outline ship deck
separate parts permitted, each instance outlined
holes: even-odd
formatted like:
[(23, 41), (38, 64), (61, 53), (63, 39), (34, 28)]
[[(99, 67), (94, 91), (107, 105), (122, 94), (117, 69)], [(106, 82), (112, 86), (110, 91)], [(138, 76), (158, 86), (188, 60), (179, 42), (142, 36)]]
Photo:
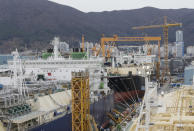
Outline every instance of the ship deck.
[[(168, 130), (170, 131), (179, 130), (186, 131), (190, 130), (194, 130), (194, 107), (193, 109), (194, 103), (194, 99), (193, 101), (194, 95), (194, 87), (190, 86), (184, 86), (175, 90), (171, 90), (165, 93), (163, 94), (165, 95), (159, 94), (157, 100), (158, 106), (154, 107), (151, 107), (150, 114), (150, 118), (149, 131), (164, 131)], [(133, 123), (127, 131), (135, 131), (136, 129), (137, 123), (137, 119), (133, 119)], [(142, 126), (144, 128), (139, 128), (138, 131), (143, 131), (146, 129)], [(141, 122), (143, 126), (146, 120), (142, 120)]]
[(43, 111), (33, 111), (35, 112), (31, 112), (27, 114), (20, 116), (10, 119), (12, 122), (13, 123), (14, 123), (18, 124), (23, 123), (30, 120), (40, 117), (40, 116), (45, 114), (45, 112)]

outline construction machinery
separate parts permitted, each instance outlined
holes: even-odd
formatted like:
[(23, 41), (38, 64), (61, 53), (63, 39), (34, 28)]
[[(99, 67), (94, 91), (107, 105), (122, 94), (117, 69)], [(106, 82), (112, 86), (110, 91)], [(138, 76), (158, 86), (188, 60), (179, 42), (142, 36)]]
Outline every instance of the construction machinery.
[[(168, 61), (168, 29), (169, 27), (180, 26), (181, 28), (182, 24), (183, 23), (176, 23), (178, 22), (172, 23), (171, 24), (167, 22), (167, 16), (164, 16), (164, 24), (160, 25), (156, 25), (142, 26), (133, 27), (132, 29), (137, 29), (135, 30), (139, 29), (143, 29), (158, 28), (163, 28), (163, 32), (164, 46), (164, 53), (165, 51), (164, 59), (165, 57), (164, 62), (165, 66), (162, 76), (162, 82), (165, 75), (166, 76), (170, 76), (169, 72)], [(157, 53), (160, 54), (160, 52)]]
[[(118, 45), (118, 43), (114, 43), (117, 42), (142, 42), (157, 41), (158, 43), (158, 51), (160, 55), (160, 46), (161, 37), (119, 37), (116, 35), (112, 36), (114, 37), (104, 37), (104, 35), (101, 39), (100, 46), (101, 47), (97, 50), (95, 46), (94, 49), (96, 52), (96, 56), (98, 56), (102, 51), (102, 56), (108, 58), (112, 57), (111, 56), (112, 50), (116, 44)], [(159, 79), (160, 73), (160, 56), (159, 54), (158, 56), (158, 60), (156, 68), (156, 73), (157, 75), (156, 74), (157, 79)], [(107, 50), (106, 48), (107, 46)]]
[(89, 73), (87, 72), (73, 72), (72, 75), (73, 76), (71, 84), (72, 84), (72, 131), (88, 131), (90, 126), (90, 106), (90, 101), (89, 80)]
[[(101, 41), (100, 43), (100, 47), (97, 51), (96, 55), (98, 56), (100, 52), (101, 51), (102, 51), (102, 55), (103, 57), (107, 57), (107, 52), (105, 48), (107, 44), (109, 46), (115, 46), (117, 44), (114, 42), (138, 42), (153, 41), (157, 41), (158, 43), (159, 46), (160, 45), (160, 43), (161, 37), (119, 37), (116, 35), (112, 36), (114, 37), (102, 37), (100, 41)], [(159, 50), (161, 48), (158, 46)], [(110, 47), (108, 48), (111, 49)]]

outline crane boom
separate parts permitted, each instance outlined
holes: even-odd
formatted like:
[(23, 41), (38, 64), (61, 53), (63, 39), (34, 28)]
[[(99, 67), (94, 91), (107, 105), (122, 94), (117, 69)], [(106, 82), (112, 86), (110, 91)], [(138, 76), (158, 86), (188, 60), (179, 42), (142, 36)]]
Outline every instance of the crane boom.
[(125, 41), (138, 41), (136, 42), (140, 41), (138, 42), (151, 41), (156, 41), (161, 40), (161, 37), (119, 37), (116, 35), (112, 36), (114, 37), (103, 37), (101, 38), (101, 42), (111, 42), (122, 41), (120, 42)]
[(174, 23), (174, 24), (160, 25), (155, 25), (145, 26), (141, 26), (133, 27), (131, 28), (135, 30), (139, 29), (143, 29), (156, 28), (162, 28), (167, 27), (180, 26), (181, 28), (182, 24), (183, 23)]

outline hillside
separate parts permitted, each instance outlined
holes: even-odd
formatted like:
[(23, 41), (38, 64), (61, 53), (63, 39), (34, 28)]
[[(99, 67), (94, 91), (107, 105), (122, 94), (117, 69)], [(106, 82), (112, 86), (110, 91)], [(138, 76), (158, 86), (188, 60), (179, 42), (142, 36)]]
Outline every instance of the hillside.
[[(16, 47), (22, 50), (26, 47), (36, 49), (42, 49), (48, 46), (49, 41), (55, 36), (61, 37), (61, 39), (73, 44), (81, 39), (81, 35), (84, 34), (87, 40), (92, 41), (98, 41), (103, 33), (104, 35), (110, 36), (114, 34), (118, 34), (124, 36), (139, 36), (143, 34), (141, 32), (131, 30), (132, 26), (151, 24), (153, 20), (157, 19), (165, 15), (176, 21), (183, 23), (183, 27), (185, 37), (184, 38), (186, 45), (191, 45), (194, 40), (194, 10), (189, 9), (167, 10), (163, 10), (150, 7), (132, 10), (126, 10), (106, 12), (95, 12), (85, 13), (70, 7), (62, 5), (45, 0), (0, 0), (0, 53), (8, 53)], [(174, 31), (179, 28), (170, 29), (169, 37), (169, 41), (172, 42), (175, 40), (175, 35)], [(149, 35), (153, 35), (157, 36), (162, 33), (162, 29), (155, 29), (148, 32)]]

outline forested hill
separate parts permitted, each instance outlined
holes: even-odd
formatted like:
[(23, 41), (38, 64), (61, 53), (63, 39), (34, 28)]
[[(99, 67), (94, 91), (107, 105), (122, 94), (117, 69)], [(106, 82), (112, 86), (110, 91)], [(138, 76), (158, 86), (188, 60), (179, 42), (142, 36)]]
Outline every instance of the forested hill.
[[(194, 41), (194, 9), (178, 9), (174, 10), (168, 9), (159, 9), (148, 7), (132, 10), (125, 10), (105, 12), (92, 12), (88, 13), (82, 12), (78, 10), (68, 6), (62, 5), (46, 0), (0, 0), (0, 53), (10, 53), (10, 51), (17, 47), (21, 50), (25, 47), (33, 49), (42, 49), (48, 46), (49, 41), (55, 36), (59, 36), (61, 39), (73, 44), (77, 41), (81, 40), (81, 36), (83, 33), (86, 37), (85, 39), (89, 41), (98, 41), (103, 33), (107, 36), (112, 36), (113, 34), (117, 34), (121, 36), (138, 36), (145, 35), (141, 31), (137, 31), (131, 30), (132, 26), (155, 24), (162, 23), (162, 17), (167, 16), (171, 19), (175, 21), (183, 23), (184, 39), (186, 45), (191, 45)], [(148, 35), (156, 36), (161, 35), (163, 29), (156, 29), (152, 30), (143, 30), (148, 33)], [(175, 41), (175, 30), (180, 29), (177, 27), (173, 27), (169, 33), (169, 41), (171, 42)]]

